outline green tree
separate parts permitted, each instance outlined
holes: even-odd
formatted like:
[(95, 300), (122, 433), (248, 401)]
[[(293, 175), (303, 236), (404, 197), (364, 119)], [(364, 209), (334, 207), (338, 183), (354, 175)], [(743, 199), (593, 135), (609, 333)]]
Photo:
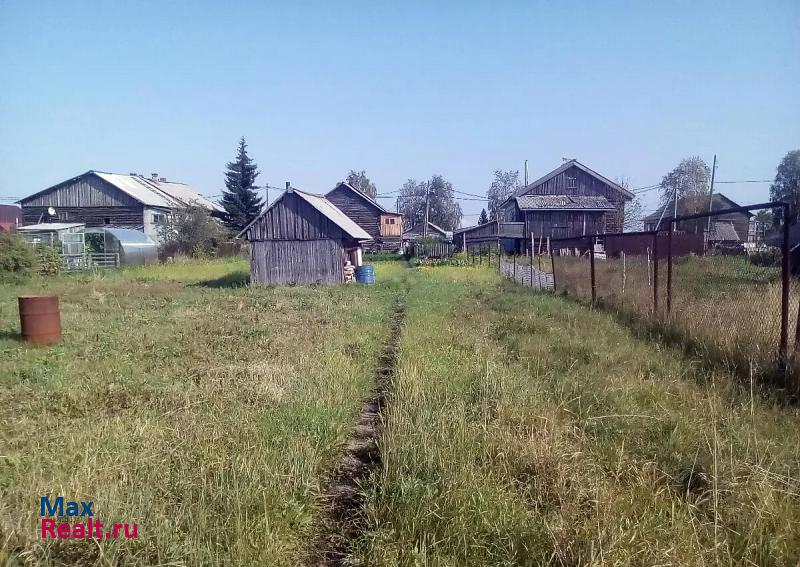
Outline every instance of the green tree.
[(481, 225), (488, 223), (489, 221), (486, 209), (482, 209), (480, 215), (478, 219), (478, 224)]
[(411, 227), (424, 224), (426, 193), (428, 194), (429, 209), (428, 220), (446, 230), (453, 230), (460, 225), (462, 214), (461, 208), (456, 200), (453, 186), (440, 175), (434, 175), (429, 181), (419, 182), (411, 178), (400, 188), (400, 211), (405, 217)]
[(221, 203), (227, 213), (226, 222), (232, 229), (239, 231), (256, 218), (261, 211), (263, 203), (257, 192), (255, 181), (259, 173), (257, 166), (248, 155), (246, 142), (243, 136), (239, 142), (237, 155), (234, 161), (227, 163), (225, 177), (226, 188), (223, 192)]
[(377, 193), (377, 189), (375, 185), (366, 175), (364, 170), (358, 171), (354, 170), (350, 170), (346, 179), (346, 182), (353, 187), (375, 200)]
[(212, 217), (206, 208), (199, 206), (190, 206), (173, 212), (165, 223), (159, 226), (159, 235), (161, 242), (162, 254), (166, 256), (173, 256), (178, 253), (194, 257), (204, 257), (214, 255), (220, 242), (224, 240), (230, 236), (223, 225), (216, 219)]
[[(800, 215), (800, 150), (794, 150), (787, 153), (778, 166), (776, 177), (770, 188), (770, 200), (784, 202), (789, 204), (789, 223), (793, 224), (797, 222)], [(783, 223), (783, 210), (779, 208), (773, 210), (773, 223), (776, 228), (781, 227)]]
[(518, 170), (511, 171), (495, 170), (493, 180), (488, 191), (488, 196), (489, 220), (496, 220), (498, 215), (499, 206), (511, 196), (515, 191), (521, 187)]
[[(664, 218), (671, 218), (677, 209), (678, 216), (706, 212), (710, 209), (710, 187), (711, 169), (705, 161), (698, 156), (692, 156), (682, 160), (676, 167), (662, 178), (661, 187), (661, 205), (666, 207)], [(701, 232), (707, 225), (707, 219), (699, 219), (680, 223), (679, 229), (690, 232)]]

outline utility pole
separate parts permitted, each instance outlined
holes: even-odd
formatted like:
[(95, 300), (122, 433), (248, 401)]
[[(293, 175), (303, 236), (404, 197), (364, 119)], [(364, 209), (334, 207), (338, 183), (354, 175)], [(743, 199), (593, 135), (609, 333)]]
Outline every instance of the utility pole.
[[(717, 165), (717, 157), (715, 153), (713, 160), (712, 173), (710, 189), (709, 206), (709, 213), (711, 213), (713, 208), (713, 192), (714, 188), (715, 172)], [(711, 226), (711, 221), (712, 217), (709, 215), (707, 223), (707, 234), (710, 234)]]
[(430, 185), (426, 184), (425, 193), (425, 210), (423, 232), (423, 237), (427, 239), (428, 233), (428, 229), (429, 207), (429, 186)]
[(528, 159), (524, 160), (524, 186), (527, 187), (528, 183)]

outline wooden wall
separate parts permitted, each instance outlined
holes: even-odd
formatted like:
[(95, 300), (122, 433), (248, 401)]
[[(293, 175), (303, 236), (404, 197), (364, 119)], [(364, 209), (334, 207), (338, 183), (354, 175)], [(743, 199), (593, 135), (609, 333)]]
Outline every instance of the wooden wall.
[(327, 194), (326, 198), (369, 234), (373, 237), (373, 241), (363, 243), (366, 250), (398, 250), (401, 244), (400, 233), (396, 235), (381, 235), (381, 217), (383, 213), (381, 209), (355, 193), (350, 189), (342, 185), (339, 185)]
[(281, 201), (259, 218), (247, 231), (246, 236), (248, 241), (279, 240), (309, 240), (330, 239), (340, 242), (350, 239), (338, 226), (320, 212), (294, 193), (289, 193), (284, 196)]
[(345, 258), (345, 251), (341, 244), (331, 239), (322, 239), (318, 240), (276, 240), (254, 241), (250, 243), (251, 263), (251, 283), (255, 285), (278, 285), (324, 283), (337, 284), (343, 282), (343, 269)]
[(23, 207), (52, 207), (56, 208), (95, 207), (142, 207), (140, 203), (122, 191), (93, 174), (86, 174), (58, 185), (44, 192), (21, 201)]
[[(537, 195), (571, 195), (594, 196), (604, 196), (615, 206), (615, 210), (604, 213), (606, 218), (605, 225), (605, 230), (609, 232), (622, 232), (622, 224), (624, 211), (625, 197), (621, 192), (575, 166), (573, 166), (558, 175), (527, 191), (526, 194)], [(575, 178), (576, 185), (573, 189), (567, 186), (570, 177)]]
[[(107, 224), (132, 227), (140, 227), (144, 225), (143, 207), (137, 203), (133, 206), (85, 207), (72, 206), (68, 207), (60, 206), (56, 207), (57, 217), (58, 222), (77, 222), (84, 223), (89, 227), (100, 227)], [(41, 220), (45, 222), (52, 220), (48, 213), (48, 206), (23, 206), (24, 224), (36, 224)], [(104, 222), (109, 218), (109, 223)]]

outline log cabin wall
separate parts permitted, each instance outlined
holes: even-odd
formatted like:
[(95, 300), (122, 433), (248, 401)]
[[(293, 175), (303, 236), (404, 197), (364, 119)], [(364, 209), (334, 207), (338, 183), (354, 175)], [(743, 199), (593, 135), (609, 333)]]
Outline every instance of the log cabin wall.
[[(56, 217), (58, 222), (76, 222), (85, 223), (87, 227), (99, 227), (110, 225), (140, 229), (144, 225), (143, 206), (100, 207), (56, 207)], [(24, 224), (36, 224), (40, 222), (45, 222), (52, 219), (48, 213), (48, 206), (24, 206), (23, 211)]]
[(250, 243), (251, 265), (251, 283), (265, 285), (323, 283), (343, 283), (343, 268), (347, 249), (358, 247), (359, 243), (353, 240), (337, 225), (326, 216), (294, 193), (289, 193), (251, 225), (245, 234)]
[(612, 187), (590, 174), (577, 167), (573, 166), (540, 184), (527, 190), (524, 194), (537, 195), (571, 195), (594, 196), (605, 196), (615, 207), (615, 211), (604, 212), (605, 220), (605, 231), (612, 232), (622, 232), (623, 228), (622, 224), (624, 213), (625, 196), (619, 190)]
[[(389, 214), (380, 207), (372, 203), (366, 198), (358, 194), (352, 189), (340, 183), (333, 190), (326, 194), (326, 198), (369, 234), (373, 237), (373, 242), (364, 242), (364, 248), (368, 250), (397, 250), (401, 247), (402, 224), (402, 216)], [(383, 230), (381, 224), (382, 218), (387, 216), (397, 218), (395, 225), (399, 227), (396, 231), (388, 230)]]

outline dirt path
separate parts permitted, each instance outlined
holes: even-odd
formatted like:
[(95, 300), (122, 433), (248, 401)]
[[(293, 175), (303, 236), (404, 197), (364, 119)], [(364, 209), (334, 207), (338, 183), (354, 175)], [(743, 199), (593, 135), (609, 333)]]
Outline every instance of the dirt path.
[(373, 470), (380, 466), (381, 456), (378, 441), (383, 425), (383, 413), (386, 407), (386, 398), (390, 390), (402, 325), (405, 317), (405, 304), (403, 299), (397, 301), (391, 316), (390, 330), (381, 355), (376, 373), (375, 387), (363, 406), (356, 424), (334, 469), (330, 481), (322, 495), (324, 505), (321, 518), (315, 531), (317, 535), (310, 549), (307, 565), (320, 566), (344, 566), (351, 542), (358, 538), (364, 527), (363, 507), (365, 498), (361, 486)]

